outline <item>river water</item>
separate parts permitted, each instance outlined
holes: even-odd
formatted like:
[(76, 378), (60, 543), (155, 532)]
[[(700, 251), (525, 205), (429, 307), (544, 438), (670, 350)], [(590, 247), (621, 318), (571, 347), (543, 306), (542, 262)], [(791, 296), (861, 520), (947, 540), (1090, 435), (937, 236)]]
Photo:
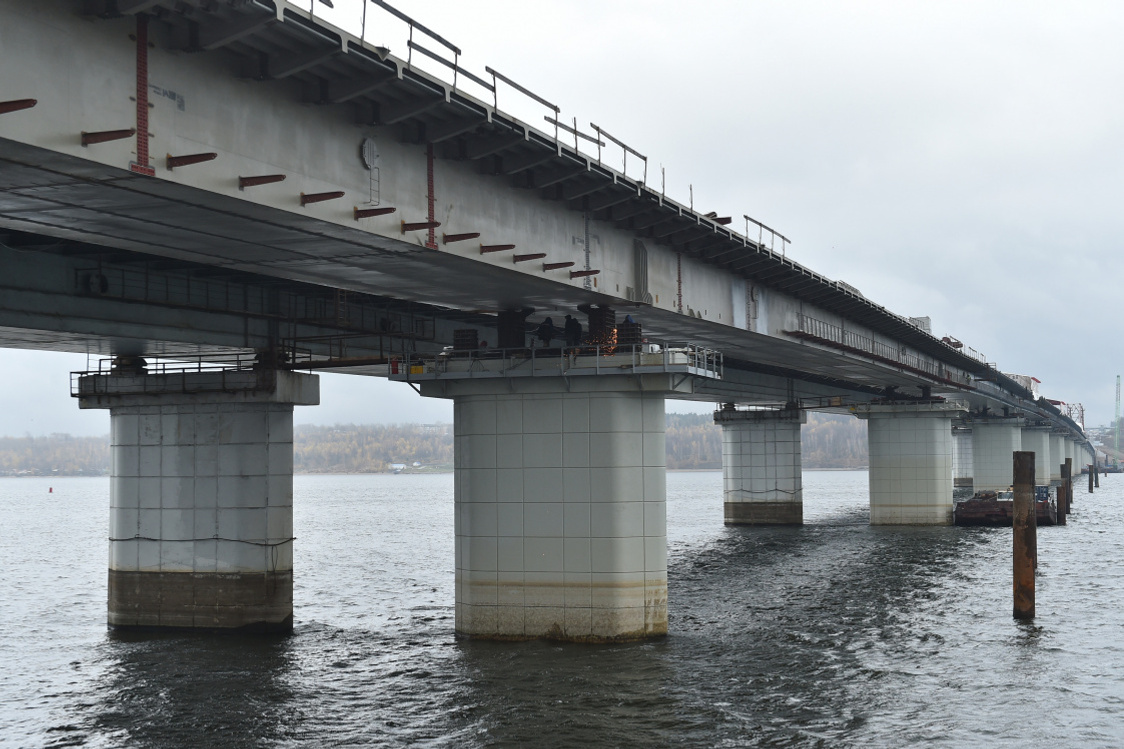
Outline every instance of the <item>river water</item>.
[(611, 646), (458, 641), (453, 634), (452, 475), (296, 477), (296, 632), (275, 638), (111, 634), (104, 625), (108, 479), (0, 479), (0, 559), (0, 747), (264, 747), (463, 746), (1104, 747), (1124, 746), (1124, 476), (1107, 476), (1095, 496), (1078, 491), (1069, 526), (1040, 528), (1037, 615), (1032, 625), (1011, 619), (1010, 529), (872, 528), (867, 523), (865, 472), (805, 473), (805, 526), (781, 529), (723, 527), (720, 473), (670, 473), (668, 503), (670, 635), (661, 641)]

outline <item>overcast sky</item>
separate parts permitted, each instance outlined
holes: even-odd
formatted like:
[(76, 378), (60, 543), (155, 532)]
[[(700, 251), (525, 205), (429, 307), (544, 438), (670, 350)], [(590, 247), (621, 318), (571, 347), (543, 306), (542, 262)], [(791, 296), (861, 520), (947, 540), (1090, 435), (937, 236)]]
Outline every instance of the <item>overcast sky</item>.
[[(666, 167), (668, 195), (687, 203), (691, 184), (696, 207), (738, 217), (747, 213), (792, 237), (791, 257), (821, 273), (847, 282), (901, 315), (931, 316), (935, 335), (952, 334), (1010, 372), (1035, 375), (1047, 397), (1086, 404), (1088, 425), (1107, 423), (1113, 418), (1115, 377), (1123, 368), (1116, 323), (1121, 279), (1118, 244), (1124, 235), (1123, 140), (1124, 3), (1011, 1), (755, 2), (580, 0), (399, 0), (394, 4), (462, 48), (464, 65), (480, 73), (489, 64), (560, 106), (562, 119), (596, 123), (650, 157), (649, 183), (658, 184), (660, 166)], [(105, 413), (81, 414), (68, 396), (67, 371), (83, 367), (85, 357), (5, 351), (0, 354), (0, 434), (106, 433)], [(452, 420), (448, 403), (423, 400), (403, 385), (331, 375), (322, 381), (324, 406), (299, 410), (298, 421), (308, 423)], [(405, 31), (370, 6), (367, 38), (405, 55)], [(345, 25), (360, 14), (358, 0), (335, 0), (334, 20)], [(531, 123), (541, 122), (541, 110), (517, 110)], [(500, 108), (516, 108), (515, 97), (500, 93)]]

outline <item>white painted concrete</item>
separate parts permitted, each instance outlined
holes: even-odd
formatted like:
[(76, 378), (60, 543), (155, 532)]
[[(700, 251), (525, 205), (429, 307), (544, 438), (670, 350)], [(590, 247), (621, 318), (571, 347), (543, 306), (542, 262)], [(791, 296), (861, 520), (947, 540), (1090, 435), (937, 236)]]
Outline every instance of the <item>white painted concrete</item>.
[(112, 456), (110, 544), (109, 569), (158, 572), (256, 572), (292, 570), (292, 405), (272, 403), (222, 403), (204, 396), (194, 404), (152, 405), (121, 405), (111, 409)]
[(1064, 463), (1065, 456), (1064, 452), (1065, 448), (1064, 443), (1065, 439), (1063, 435), (1059, 433), (1050, 433), (1050, 477), (1051, 481), (1060, 481), (1061, 477), (1061, 464)]
[(644, 387), (633, 377), (603, 376), (571, 379), (550, 378), (423, 383), (422, 394), (454, 397), (456, 560), (456, 630), (463, 635), (491, 638), (546, 638), (585, 641), (643, 638), (667, 633), (667, 619), (664, 392), (673, 388), (667, 377), (663, 391), (652, 386), (660, 380), (649, 378)]
[(973, 474), (972, 434), (970, 430), (964, 429), (958, 429), (952, 431), (953, 445), (953, 473), (954, 483), (967, 486), (971, 485)]
[(955, 403), (875, 405), (855, 408), (856, 415), (868, 420), (870, 503), (870, 521), (872, 525), (951, 525), (953, 506), (952, 449), (951, 420), (962, 415), (965, 407)]
[(1052, 460), (1050, 448), (1050, 427), (1027, 427), (1022, 430), (1021, 441), (1023, 451), (1035, 452), (1035, 485), (1049, 485)]
[(715, 413), (715, 420), (722, 428), (722, 447), (724, 514), (726, 524), (802, 524), (801, 426), (807, 419), (804, 411), (746, 411), (722, 410)]
[[(668, 246), (648, 241), (647, 279), (640, 279), (632, 258), (636, 232), (609, 221), (593, 220), (588, 242), (596, 278), (570, 278), (568, 269), (544, 271), (541, 263), (513, 263), (509, 253), (480, 254), (479, 244), (510, 244), (547, 253), (549, 261), (585, 263), (586, 218), (564, 201), (544, 201), (539, 191), (513, 188), (510, 178), (484, 175), (474, 161), (438, 158), (433, 168), (433, 199), (441, 233), (480, 232), (480, 239), (421, 250), (424, 233), (402, 233), (402, 222), (426, 218), (429, 199), (426, 146), (401, 142), (399, 126), (356, 125), (356, 105), (308, 106), (303, 85), (293, 78), (259, 83), (242, 75), (238, 59), (227, 50), (186, 54), (154, 24), (148, 67), (150, 85), (161, 93), (150, 98), (150, 155), (156, 176), (131, 180), (130, 189), (145, 196), (146, 211), (162, 215), (161, 228), (176, 228), (176, 257), (356, 290), (468, 309), (497, 309), (517, 298), (541, 309), (595, 301), (584, 288), (625, 308), (628, 288), (648, 287), (654, 298), (648, 314), (678, 326), (687, 318), (673, 314), (682, 295), (683, 311), (737, 335), (738, 344), (756, 349), (747, 358), (784, 367), (817, 353), (834, 367), (837, 350), (788, 336), (804, 314), (894, 350), (926, 366), (937, 360), (861, 323), (780, 291), (760, 286)], [(110, 206), (122, 192), (116, 184), (137, 156), (135, 137), (82, 148), (80, 133), (136, 126), (134, 18), (92, 19), (75, 14), (71, 0), (42, 0), (33, 7), (15, 0), (0, 0), (0, 39), (5, 75), (0, 77), (0, 101), (28, 96), (27, 81), (35, 81), (38, 107), (5, 116), (3, 139), (44, 149), (70, 164), (81, 190), (71, 197), (56, 186), (51, 200), (100, 206), (81, 216), (85, 227), (119, 245), (157, 254), (168, 251), (152, 239), (152, 222), (128, 201)], [(355, 221), (353, 209), (372, 199), (372, 175), (358, 159), (359, 145), (368, 137), (378, 144), (380, 205), (398, 208), (395, 214)], [(920, 380), (898, 369), (852, 358), (848, 373), (878, 384), (916, 385)], [(213, 161), (171, 171), (164, 166), (165, 154), (216, 153)], [(56, 210), (40, 211), (44, 232), (68, 234), (75, 229), (74, 214), (48, 225)], [(286, 181), (240, 190), (238, 176), (286, 174)], [(345, 192), (345, 199), (301, 205), (300, 193)], [(258, 233), (269, 237), (250, 253), (239, 242)], [(180, 188), (192, 188), (190, 218), (181, 209)], [(345, 34), (340, 38), (350, 50), (364, 45)], [(427, 282), (452, 275), (464, 283)], [(433, 82), (434, 90), (450, 90), (449, 82)], [(97, 185), (106, 193), (95, 199), (90, 190)], [(307, 246), (309, 232), (323, 239)], [(21, 195), (18, 210), (30, 210)]]
[(1013, 480), (1013, 452), (1022, 450), (1022, 421), (1016, 418), (1006, 419), (982, 419), (973, 421), (974, 485), (975, 490), (1005, 491), (1011, 487)]
[[(214, 374), (101, 377), (96, 389), (115, 394), (83, 397), (82, 407), (109, 408), (111, 416), (111, 481), (109, 563), (111, 577), (116, 573), (194, 573), (184, 584), (170, 583), (167, 574), (135, 578), (140, 588), (150, 581), (152, 590), (111, 591), (110, 624), (186, 626), (242, 626), (246, 611), (222, 611), (223, 600), (193, 612), (189, 593), (169, 611), (158, 602), (172, 591), (208, 589), (214, 599), (224, 574), (232, 579), (247, 574), (280, 573), (290, 590), (279, 618), (291, 617), (291, 574), (293, 567), (293, 401), (311, 405), (318, 400), (317, 376), (278, 372), (272, 391), (224, 392), (212, 389)], [(230, 382), (255, 383), (257, 373), (230, 375)], [(227, 600), (229, 610), (252, 608)], [(271, 617), (277, 619), (276, 601), (270, 601)]]

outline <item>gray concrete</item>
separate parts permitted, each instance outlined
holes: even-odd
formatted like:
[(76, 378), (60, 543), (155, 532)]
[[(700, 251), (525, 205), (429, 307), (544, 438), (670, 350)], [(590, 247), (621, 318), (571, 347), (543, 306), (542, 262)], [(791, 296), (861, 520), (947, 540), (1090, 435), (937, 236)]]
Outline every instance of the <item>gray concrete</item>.
[(592, 642), (640, 639), (667, 634), (667, 617), (664, 396), (677, 390), (671, 377), (650, 375), (638, 377), (530, 378), (519, 380), (471, 380), (421, 383), (422, 395), (452, 398), (455, 404), (456, 630), (460, 635), (491, 639), (551, 639)]

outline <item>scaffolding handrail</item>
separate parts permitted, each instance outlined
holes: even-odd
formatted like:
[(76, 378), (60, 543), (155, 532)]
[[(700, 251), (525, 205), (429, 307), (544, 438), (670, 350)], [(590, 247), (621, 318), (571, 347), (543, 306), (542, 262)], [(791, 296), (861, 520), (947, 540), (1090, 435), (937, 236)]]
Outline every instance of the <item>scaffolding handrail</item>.
[[(721, 379), (724, 374), (724, 357), (720, 351), (690, 343), (649, 343), (635, 344), (592, 344), (543, 348), (528, 347), (448, 350), (435, 354), (408, 354), (390, 359), (390, 377), (409, 380), (415, 375), (423, 375), (426, 379), (447, 376), (462, 378), (505, 376), (559, 376), (615, 374), (658, 371), (663, 372), (687, 372)], [(464, 363), (464, 369), (449, 368), (458, 363)]]

